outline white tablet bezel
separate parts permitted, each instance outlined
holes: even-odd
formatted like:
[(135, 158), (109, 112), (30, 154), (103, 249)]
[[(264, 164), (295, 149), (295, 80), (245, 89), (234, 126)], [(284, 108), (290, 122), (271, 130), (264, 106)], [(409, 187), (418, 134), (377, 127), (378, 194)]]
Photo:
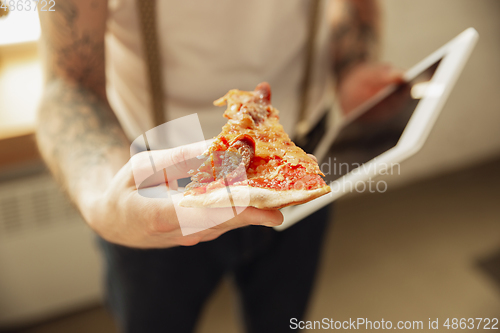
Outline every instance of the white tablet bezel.
[[(410, 81), (436, 62), (441, 59), (440, 63), (430, 82), (434, 93), (427, 94), (421, 99), (411, 117), (398, 142), (395, 146), (362, 165), (364, 172), (359, 172), (358, 168), (353, 170), (335, 182), (356, 184), (360, 182), (365, 182), (377, 175), (377, 171), (388, 165), (400, 163), (420, 150), (427, 138), (436, 120), (478, 39), (478, 32), (472, 28), (468, 28), (452, 40), (430, 55), (409, 70), (404, 75), (404, 80)], [(342, 191), (339, 186), (338, 190), (332, 189), (332, 193), (326, 195), (302, 205), (289, 207), (282, 210), (285, 218), (283, 224), (274, 229), (279, 230), (284, 230), (304, 218), (321, 208), (331, 203), (348, 192)], [(339, 130), (347, 123), (355, 119), (362, 111), (354, 110), (349, 118), (345, 118), (341, 125), (333, 125), (320, 143), (315, 153), (319, 160), (322, 160)], [(367, 105), (374, 104), (389, 93), (394, 88), (387, 88), (357, 110), (365, 110)]]

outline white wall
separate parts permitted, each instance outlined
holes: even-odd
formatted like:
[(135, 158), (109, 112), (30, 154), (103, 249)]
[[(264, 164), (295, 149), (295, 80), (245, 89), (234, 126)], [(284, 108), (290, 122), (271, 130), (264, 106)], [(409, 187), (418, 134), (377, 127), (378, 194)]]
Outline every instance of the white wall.
[(385, 38), (382, 59), (393, 62), (396, 66), (403, 68), (410, 67), (468, 27), (474, 27), (479, 33), (480, 39), (450, 97), (426, 144), (420, 153), (401, 165), (401, 176), (391, 177), (390, 182), (394, 184), (400, 184), (450, 170), (457, 169), (500, 155), (500, 0), (381, 0), (384, 11), (384, 32)]

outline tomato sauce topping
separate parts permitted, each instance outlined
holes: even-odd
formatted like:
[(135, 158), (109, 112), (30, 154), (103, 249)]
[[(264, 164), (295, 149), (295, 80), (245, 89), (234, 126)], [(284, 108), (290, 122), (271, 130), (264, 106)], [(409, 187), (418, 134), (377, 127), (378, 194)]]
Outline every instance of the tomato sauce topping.
[(281, 191), (288, 190), (309, 190), (324, 186), (326, 185), (323, 179), (318, 174), (308, 174), (305, 168), (300, 165), (293, 165), (285, 164), (279, 171), (277, 176), (272, 178), (258, 177), (249, 180), (248, 183), (250, 186), (270, 189)]

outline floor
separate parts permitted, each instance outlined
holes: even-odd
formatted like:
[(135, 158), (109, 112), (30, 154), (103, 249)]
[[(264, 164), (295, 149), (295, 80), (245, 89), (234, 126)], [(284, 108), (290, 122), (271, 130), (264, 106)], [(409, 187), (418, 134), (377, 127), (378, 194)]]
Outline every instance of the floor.
[[(447, 318), (500, 318), (500, 285), (484, 267), (495, 267), (493, 259), (498, 257), (500, 246), (500, 159), (471, 169), (429, 180), (383, 193), (352, 196), (338, 201), (334, 222), (329, 229), (320, 272), (308, 314), (308, 320), (364, 318), (374, 321), (422, 321), (427, 326), (429, 320), (439, 319), (439, 331), (447, 331), (442, 325)], [(230, 282), (226, 280), (219, 288), (205, 310), (198, 327), (198, 333), (242, 332), (235, 307), (236, 301)], [(17, 332), (21, 333), (116, 332), (112, 320), (102, 307), (92, 309)]]

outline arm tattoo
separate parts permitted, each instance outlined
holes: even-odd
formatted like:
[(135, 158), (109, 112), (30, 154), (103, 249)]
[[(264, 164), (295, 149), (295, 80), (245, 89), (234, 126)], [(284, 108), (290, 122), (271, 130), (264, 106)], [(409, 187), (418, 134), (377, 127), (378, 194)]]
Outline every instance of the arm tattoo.
[[(105, 99), (104, 86), (105, 88), (104, 59), (104, 45), (103, 36), (99, 36), (99, 32), (93, 31), (89, 28), (86, 29), (78, 27), (77, 22), (79, 18), (79, 12), (72, 0), (68, 0), (58, 4), (58, 10), (52, 14), (50, 21), (43, 24), (47, 33), (43, 37), (44, 42), (43, 46), (49, 55), (46, 60), (46, 66), (48, 70), (48, 80), (52, 79), (56, 77), (66, 78), (98, 93), (101, 98)], [(101, 7), (95, 10), (103, 10)]]
[(78, 85), (72, 85), (63, 80), (53, 80), (47, 87), (40, 107), (37, 136), (40, 149), (56, 179), (72, 194), (83, 179), (98, 168), (107, 164), (112, 152), (118, 150), (123, 150), (123, 156), (128, 153), (128, 142), (116, 118), (107, 104), (100, 99), (97, 95)]
[(377, 46), (379, 39), (379, 25), (378, 8), (376, 0), (336, 0), (340, 2), (336, 8), (342, 12), (336, 14), (339, 19), (332, 21), (333, 29), (331, 46), (333, 54), (333, 71), (339, 83), (347, 73), (356, 65), (374, 58), (377, 52)]
[[(45, 65), (47, 72), (47, 82), (39, 108), (37, 130), (37, 140), (43, 156), (56, 178), (68, 191), (71, 197), (78, 192), (82, 184), (94, 173), (110, 166), (112, 158), (127, 161), (129, 143), (115, 115), (107, 102), (105, 93), (104, 56), (103, 35), (96, 34), (90, 29), (86, 30), (78, 27), (79, 11), (71, 1), (67, 0), (58, 4), (57, 12), (51, 12), (50, 22), (47, 17), (42, 19), (43, 39), (43, 47), (45, 51)], [(102, 11), (102, 7), (94, 9)]]

